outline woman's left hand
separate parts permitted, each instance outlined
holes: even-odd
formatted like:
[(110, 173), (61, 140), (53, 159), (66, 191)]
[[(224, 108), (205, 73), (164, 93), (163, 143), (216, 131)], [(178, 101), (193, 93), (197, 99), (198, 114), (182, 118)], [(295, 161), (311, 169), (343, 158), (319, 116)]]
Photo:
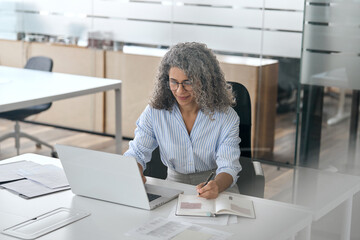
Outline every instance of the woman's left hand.
[(215, 180), (210, 180), (206, 186), (204, 186), (205, 182), (201, 183), (200, 184), (196, 186), (197, 190), (197, 191), (199, 194), (199, 196), (208, 199), (214, 199), (218, 197), (219, 193), (219, 187)]

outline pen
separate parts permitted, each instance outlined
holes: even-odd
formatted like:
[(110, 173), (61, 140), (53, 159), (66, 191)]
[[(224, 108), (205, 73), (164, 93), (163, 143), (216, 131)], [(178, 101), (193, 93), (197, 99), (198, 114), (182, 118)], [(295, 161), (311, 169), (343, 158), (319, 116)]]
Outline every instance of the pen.
[(205, 187), (212, 178), (214, 174), (214, 172), (211, 172), (211, 173), (207, 179), (205, 183), (202, 187)]

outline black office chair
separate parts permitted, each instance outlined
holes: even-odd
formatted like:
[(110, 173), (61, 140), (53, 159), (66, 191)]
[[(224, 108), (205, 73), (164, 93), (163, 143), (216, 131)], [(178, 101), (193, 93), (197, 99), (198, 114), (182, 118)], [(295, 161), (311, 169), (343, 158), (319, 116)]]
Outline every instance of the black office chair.
[[(242, 84), (234, 82), (227, 82), (232, 85), (236, 100), (236, 106), (233, 107), (239, 116), (240, 118), (240, 130), (239, 135), (241, 139), (240, 148), (241, 152), (241, 156), (239, 160), (243, 170), (239, 173), (239, 177), (237, 183), (239, 190), (241, 194), (249, 195), (264, 198), (264, 193), (265, 181), (263, 171), (260, 162), (254, 161), (252, 160), (251, 156), (251, 103), (249, 94), (246, 88)], [(161, 161), (159, 147), (153, 151), (151, 161), (147, 165), (145, 170), (143, 175), (163, 179), (167, 178), (167, 168)]]
[[(0, 118), (16, 121), (15, 122), (14, 132), (9, 133), (0, 137), (0, 142), (6, 139), (11, 138), (15, 138), (15, 146), (17, 150), (17, 154), (19, 155), (20, 149), (20, 138), (27, 138), (33, 141), (35, 141), (38, 148), (42, 145), (46, 146), (50, 148), (52, 152), (51, 151), (52, 156), (56, 156), (56, 152), (54, 151), (54, 147), (47, 143), (41, 140), (26, 133), (20, 131), (19, 121), (23, 120), (27, 117), (45, 111), (51, 107), (52, 103), (43, 104), (21, 109), (5, 112), (0, 113)], [(53, 62), (51, 58), (38, 56), (37, 57), (33, 57), (28, 60), (24, 68), (28, 69), (51, 72), (53, 67)]]
[(232, 108), (236, 111), (240, 118), (240, 130), (239, 135), (241, 139), (240, 148), (241, 152), (241, 156), (239, 160), (242, 167), (242, 171), (238, 175), (239, 177), (237, 183), (239, 190), (241, 194), (249, 195), (263, 198), (264, 196), (265, 180), (263, 170), (260, 162), (252, 160), (251, 143), (251, 129), (252, 125), (251, 116), (251, 103), (250, 96), (246, 88), (241, 83), (233, 82), (227, 82), (232, 85), (233, 90), (236, 100), (236, 105)]

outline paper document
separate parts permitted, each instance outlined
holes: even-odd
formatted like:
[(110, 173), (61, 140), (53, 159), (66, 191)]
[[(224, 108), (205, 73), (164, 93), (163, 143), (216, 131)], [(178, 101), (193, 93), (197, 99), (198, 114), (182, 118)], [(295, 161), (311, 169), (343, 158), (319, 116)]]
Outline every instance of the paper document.
[(46, 186), (46, 187), (51, 188), (53, 189), (62, 187), (69, 186), (66, 176), (63, 170), (63, 169), (60, 168), (53, 165), (40, 165), (32, 168), (20, 169), (19, 169), (17, 173), (22, 176), (28, 179), (36, 182)]
[(26, 170), (26, 169), (38, 166), (42, 166), (41, 165), (30, 161), (20, 161), (11, 163), (4, 164), (0, 164), (0, 184), (8, 182), (15, 181), (20, 179), (24, 179), (25, 178), (17, 173), (18, 169), (22, 169)]
[(66, 190), (71, 188), (69, 186), (56, 188), (57, 189), (52, 189), (45, 186), (37, 183), (30, 180), (24, 179), (25, 180), (21, 180), (4, 184), (1, 186), (16, 193), (25, 198), (31, 198), (40, 196), (56, 192)]
[(227, 232), (216, 230), (198, 225), (193, 224), (185, 222), (172, 221), (164, 218), (155, 218), (155, 219), (137, 228), (126, 233), (126, 235), (131, 237), (135, 239), (148, 240), (186, 240), (190, 239), (209, 240), (224, 240), (230, 237), (232, 234)]

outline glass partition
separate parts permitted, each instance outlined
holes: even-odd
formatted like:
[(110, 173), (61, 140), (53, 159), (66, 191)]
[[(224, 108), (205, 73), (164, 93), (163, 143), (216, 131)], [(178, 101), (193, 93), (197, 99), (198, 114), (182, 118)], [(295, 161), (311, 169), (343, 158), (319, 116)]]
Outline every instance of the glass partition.
[(301, 128), (299, 135), (299, 165), (350, 173), (360, 174), (360, 169), (358, 143), (358, 129), (359, 95), (360, 83), (359, 78), (360, 72), (359, 68), (360, 64), (360, 31), (359, 27), (360, 21), (360, 3), (356, 1), (338, 1), (334, 0), (314, 1), (306, 1), (301, 73), (302, 105)]

